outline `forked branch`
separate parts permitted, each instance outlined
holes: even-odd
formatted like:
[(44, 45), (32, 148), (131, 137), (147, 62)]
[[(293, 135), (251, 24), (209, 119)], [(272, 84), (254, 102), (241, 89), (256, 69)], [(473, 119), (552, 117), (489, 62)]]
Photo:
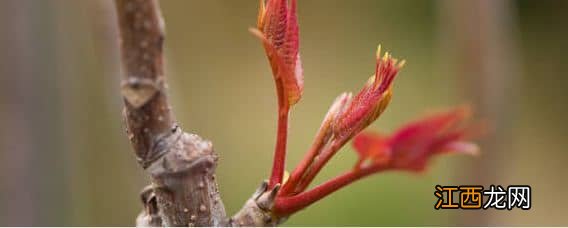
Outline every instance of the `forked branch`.
[[(449, 152), (471, 154), (477, 154), (477, 147), (469, 142), (473, 128), (467, 124), (469, 110), (460, 108), (426, 118), (404, 126), (390, 135), (360, 133), (380, 116), (391, 100), (393, 81), (404, 64), (386, 53), (381, 57), (380, 45), (377, 51), (375, 73), (357, 94), (343, 93), (333, 103), (317, 134), (312, 147), (287, 180), (284, 176), (289, 109), (300, 100), (303, 89), (303, 76), (299, 50), (299, 34), (295, 0), (261, 0), (257, 28), (251, 30), (263, 43), (275, 79), (278, 98), (278, 131), (272, 173), (269, 180), (263, 183), (235, 216), (228, 218), (221, 200), (215, 178), (217, 158), (211, 143), (194, 134), (183, 132), (174, 119), (166, 94), (166, 83), (163, 65), (164, 26), (157, 0), (115, 0), (120, 34), (123, 69), (121, 89), (124, 100), (124, 115), (128, 136), (140, 164), (151, 176), (152, 184), (145, 188), (141, 194), (144, 210), (137, 218), (137, 226), (276, 226), (286, 220), (289, 216), (334, 192), (368, 175), (389, 170), (423, 171), (431, 157)], [(311, 189), (310, 185), (318, 173), (337, 152), (352, 138), (359, 158), (352, 169)]]

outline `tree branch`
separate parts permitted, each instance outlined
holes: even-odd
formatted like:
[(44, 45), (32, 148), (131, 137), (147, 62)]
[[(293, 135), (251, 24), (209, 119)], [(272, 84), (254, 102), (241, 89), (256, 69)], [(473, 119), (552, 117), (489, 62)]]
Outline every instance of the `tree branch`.
[(217, 226), (227, 224), (225, 210), (219, 194), (214, 174), (217, 158), (209, 141), (201, 139), (199, 136), (183, 132), (176, 124), (167, 99), (163, 63), (164, 24), (156, 0), (115, 0), (120, 34), (123, 73), (121, 89), (125, 104), (124, 113), (128, 137), (134, 149), (139, 163), (152, 176), (152, 185), (141, 194), (146, 210), (137, 218), (138, 225), (191, 226)]
[(175, 121), (166, 94), (166, 83), (163, 66), (164, 24), (160, 12), (157, 0), (115, 0), (121, 44), (121, 54), (123, 69), (121, 90), (124, 101), (124, 116), (128, 136), (139, 163), (152, 177), (152, 184), (142, 190), (141, 197), (144, 209), (136, 219), (137, 226), (276, 226), (285, 221), (288, 216), (276, 216), (272, 211), (280, 186), (284, 163), (288, 107), (280, 111), (279, 135), (278, 140), (279, 144), (276, 148), (276, 169), (273, 175), (273, 186), (269, 186), (267, 180), (263, 183), (235, 216), (227, 218), (219, 193), (214, 173), (218, 158), (214, 151), (210, 142), (196, 135), (183, 132)]

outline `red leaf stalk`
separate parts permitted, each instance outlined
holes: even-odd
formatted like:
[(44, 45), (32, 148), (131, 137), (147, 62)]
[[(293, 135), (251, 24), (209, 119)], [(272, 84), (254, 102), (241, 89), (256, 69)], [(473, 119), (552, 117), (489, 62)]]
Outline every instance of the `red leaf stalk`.
[(334, 192), (366, 176), (388, 169), (390, 167), (376, 165), (357, 170), (352, 170), (345, 172), (345, 173), (327, 181), (307, 191), (291, 196), (279, 197), (277, 198), (273, 209), (275, 214), (280, 215), (287, 215), (292, 214), (316, 202)]
[(279, 106), (278, 117), (277, 135), (273, 161), (272, 172), (269, 181), (269, 188), (273, 188), (277, 184), (281, 183), (284, 175), (286, 155), (286, 151), (288, 130), (288, 126), (289, 106)]
[(296, 186), (306, 175), (308, 169), (311, 171), (315, 159), (321, 155), (324, 148), (332, 141), (333, 133), (333, 124), (338, 112), (350, 101), (352, 95), (349, 93), (344, 93), (336, 98), (325, 117), (317, 133), (313, 143), (308, 152), (291, 174), (289, 179), (282, 188), (279, 193), (281, 195), (295, 194), (299, 191)]
[(284, 174), (288, 125), (288, 117), (291, 106), (295, 104), (300, 100), (303, 89), (303, 71), (299, 51), (299, 29), (296, 10), (297, 6), (296, 0), (266, 0), (260, 0), (260, 5), (256, 30), (255, 28), (250, 31), (262, 41), (271, 66), (278, 96), (278, 125), (277, 134), (272, 171), (269, 181), (269, 188), (272, 189), (278, 184), (282, 184), (283, 174)]

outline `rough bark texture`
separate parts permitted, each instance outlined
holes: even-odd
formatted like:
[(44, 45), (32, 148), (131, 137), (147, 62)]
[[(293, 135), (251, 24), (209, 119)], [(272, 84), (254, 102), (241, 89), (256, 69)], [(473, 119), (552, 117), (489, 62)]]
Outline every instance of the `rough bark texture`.
[(278, 188), (268, 191), (265, 182), (237, 215), (229, 219), (226, 215), (218, 190), (214, 172), (217, 162), (217, 156), (210, 142), (196, 135), (184, 132), (176, 123), (167, 100), (163, 61), (164, 25), (157, 0), (116, 0), (116, 6), (120, 37), (123, 72), (121, 89), (124, 100), (124, 115), (128, 136), (136, 154), (139, 163), (151, 176), (152, 184), (144, 189), (141, 194), (144, 210), (136, 220), (138, 226), (254, 226), (276, 225), (284, 220), (280, 218), (273, 218), (269, 210), (271, 207)]
[(139, 217), (138, 222), (147, 221), (147, 225), (183, 226), (192, 225), (201, 226), (225, 224), (226, 215), (217, 188), (214, 173), (217, 157), (213, 150), (211, 143), (195, 135), (183, 132), (176, 124), (167, 100), (163, 66), (163, 54), (164, 26), (156, 1), (116, 0), (116, 6), (120, 32), (123, 67), (122, 93), (125, 105), (124, 115), (129, 138), (141, 165), (152, 176), (152, 185), (143, 192), (142, 196), (145, 206), (145, 212)]

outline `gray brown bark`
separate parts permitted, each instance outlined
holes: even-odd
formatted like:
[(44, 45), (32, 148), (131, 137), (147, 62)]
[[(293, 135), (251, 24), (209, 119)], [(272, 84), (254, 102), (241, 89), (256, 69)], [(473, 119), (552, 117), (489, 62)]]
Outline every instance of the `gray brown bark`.
[(148, 172), (152, 179), (152, 184), (144, 189), (141, 194), (144, 210), (136, 220), (138, 226), (252, 226), (276, 225), (284, 219), (273, 218), (269, 210), (276, 194), (277, 189), (268, 192), (264, 183), (236, 216), (229, 219), (226, 215), (219, 193), (215, 177), (215, 169), (218, 158), (210, 142), (194, 134), (184, 132), (176, 123), (167, 99), (163, 61), (164, 23), (156, 0), (116, 0), (116, 9), (120, 36), (121, 54), (123, 68), (121, 89), (124, 100), (124, 116), (128, 137), (134, 150), (140, 165)]
[(139, 216), (138, 223), (148, 222), (140, 225), (192, 226), (218, 226), (226, 223), (224, 206), (220, 199), (214, 174), (217, 157), (210, 142), (192, 134), (186, 133), (176, 124), (167, 99), (163, 62), (164, 25), (158, 8), (157, 1), (117, 0), (116, 5), (120, 36), (123, 68), (122, 91), (125, 106), (124, 113), (128, 137), (134, 149), (139, 163), (152, 176), (152, 184), (142, 194), (146, 210)]

